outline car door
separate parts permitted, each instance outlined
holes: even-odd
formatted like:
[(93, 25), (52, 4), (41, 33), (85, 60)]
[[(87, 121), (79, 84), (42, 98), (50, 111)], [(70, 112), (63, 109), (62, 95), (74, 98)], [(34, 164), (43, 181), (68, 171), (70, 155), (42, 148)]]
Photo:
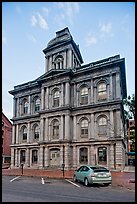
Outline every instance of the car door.
[(76, 174), (77, 180), (81, 181), (81, 179), (82, 175), (81, 177), (83, 166), (82, 166), (77, 170)]
[(84, 180), (87, 176), (88, 178), (89, 168), (87, 166), (83, 166), (82, 170), (81, 171), (81, 178), (80, 178), (83, 183), (84, 181)]

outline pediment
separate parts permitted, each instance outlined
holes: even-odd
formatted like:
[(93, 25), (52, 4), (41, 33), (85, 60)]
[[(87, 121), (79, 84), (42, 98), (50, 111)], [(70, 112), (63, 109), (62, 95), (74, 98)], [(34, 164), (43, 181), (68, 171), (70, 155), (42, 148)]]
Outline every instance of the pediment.
[(50, 70), (41, 76), (37, 79), (35, 80), (38, 82), (42, 81), (48, 78), (53, 77), (59, 75), (57, 76), (64, 74), (70, 74), (68, 73), (73, 72), (69, 69), (57, 69), (59, 70), (55, 69), (51, 69), (53, 70)]

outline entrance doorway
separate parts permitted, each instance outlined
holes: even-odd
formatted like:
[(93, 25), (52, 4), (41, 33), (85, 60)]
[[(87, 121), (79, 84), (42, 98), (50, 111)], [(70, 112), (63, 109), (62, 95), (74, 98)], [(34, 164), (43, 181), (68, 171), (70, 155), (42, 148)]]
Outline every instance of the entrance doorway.
[(60, 150), (56, 148), (55, 149), (51, 149), (50, 152), (50, 166), (54, 166), (52, 167), (56, 166), (60, 166)]

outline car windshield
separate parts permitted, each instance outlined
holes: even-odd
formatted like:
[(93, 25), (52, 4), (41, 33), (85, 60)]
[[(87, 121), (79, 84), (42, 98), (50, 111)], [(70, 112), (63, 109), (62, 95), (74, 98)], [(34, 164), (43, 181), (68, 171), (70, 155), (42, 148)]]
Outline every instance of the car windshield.
[(109, 170), (103, 167), (97, 167), (91, 166), (90, 168), (95, 172), (109, 172)]

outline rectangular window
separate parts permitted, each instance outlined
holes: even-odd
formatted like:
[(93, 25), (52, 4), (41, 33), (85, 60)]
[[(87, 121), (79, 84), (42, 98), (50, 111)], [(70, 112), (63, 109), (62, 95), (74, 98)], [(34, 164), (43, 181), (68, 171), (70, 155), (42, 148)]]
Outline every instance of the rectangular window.
[(34, 139), (39, 139), (39, 133), (37, 132), (35, 132)]
[(81, 95), (81, 105), (88, 104), (88, 95), (87, 96), (83, 96), (83, 98)]
[(33, 150), (32, 153), (32, 163), (37, 163), (38, 159), (37, 154), (37, 150)]
[(53, 106), (55, 107), (59, 107), (59, 98), (55, 99), (53, 101)]
[(27, 140), (27, 133), (23, 133), (23, 140)]

